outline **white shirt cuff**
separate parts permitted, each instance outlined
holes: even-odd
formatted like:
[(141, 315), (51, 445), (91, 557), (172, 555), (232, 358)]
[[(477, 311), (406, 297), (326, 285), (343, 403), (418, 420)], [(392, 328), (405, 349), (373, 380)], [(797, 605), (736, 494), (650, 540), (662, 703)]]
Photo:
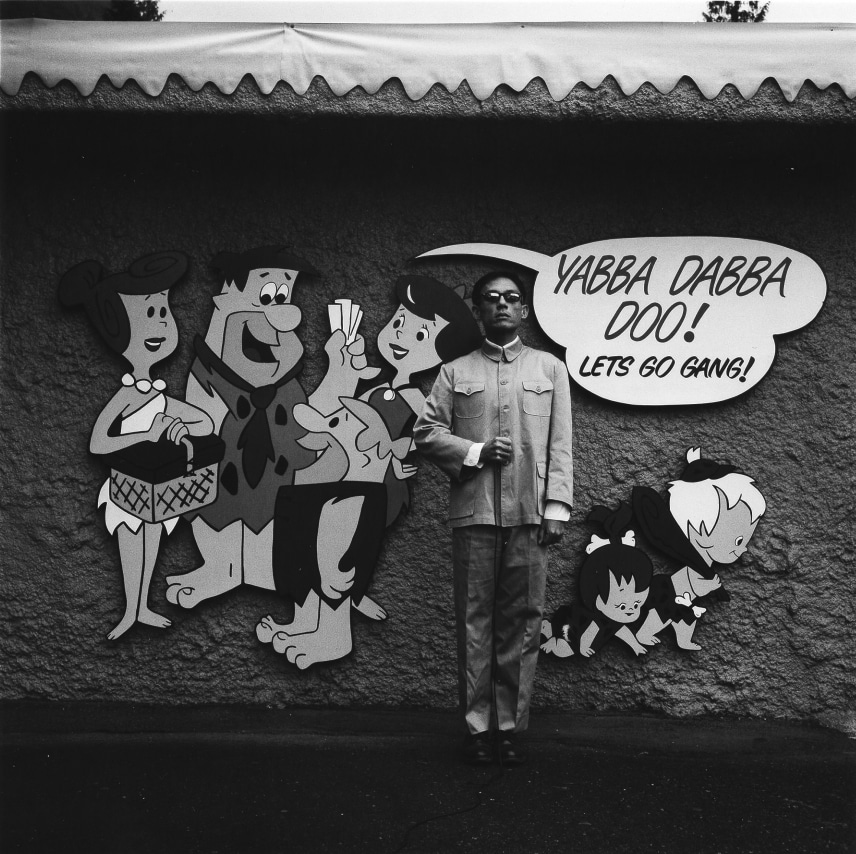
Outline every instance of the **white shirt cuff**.
[(571, 508), (565, 503), (555, 500), (548, 500), (545, 507), (544, 518), (557, 521), (566, 522), (570, 519), (571, 513)]
[(485, 443), (474, 443), (470, 448), (464, 460), (463, 466), (474, 466), (478, 468), (482, 468), (483, 464), (479, 462), (481, 451)]

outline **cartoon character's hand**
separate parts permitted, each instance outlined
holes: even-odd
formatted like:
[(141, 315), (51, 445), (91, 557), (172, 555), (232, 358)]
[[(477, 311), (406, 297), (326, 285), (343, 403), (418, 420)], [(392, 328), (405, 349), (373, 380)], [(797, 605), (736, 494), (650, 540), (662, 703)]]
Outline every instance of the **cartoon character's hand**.
[(595, 653), (591, 646), (585, 645), (580, 645), (580, 653), (585, 657), (590, 657)]
[(401, 462), (397, 459), (393, 457), (392, 466), (396, 479), (403, 480), (409, 478), (415, 475), (418, 469), (416, 465)]
[(718, 574), (708, 580), (702, 579), (694, 580), (693, 585), (698, 595), (703, 596), (708, 594), (722, 587), (722, 583)]
[(367, 596), (364, 596), (358, 604), (352, 600), (352, 607), (367, 618), (379, 621), (387, 619), (387, 612), (383, 607)]
[(631, 648), (636, 655), (648, 654), (646, 647), (640, 644), (635, 645), (631, 645)]
[(341, 329), (336, 329), (331, 335), (325, 344), (325, 351), (329, 359), (331, 368), (339, 368), (343, 367), (345, 363), (346, 335)]
[(152, 424), (148, 432), (148, 438), (154, 441), (158, 441), (164, 434), (168, 440), (177, 444), (185, 437), (190, 435), (188, 427), (179, 418), (170, 416), (164, 413), (159, 413), (153, 420)]
[(182, 439), (190, 435), (189, 429), (185, 423), (179, 418), (175, 418), (170, 426), (166, 430), (166, 435), (168, 440), (176, 444), (180, 443)]
[(380, 368), (368, 366), (365, 354), (365, 340), (362, 335), (357, 335), (355, 339), (346, 349), (349, 356), (352, 369), (356, 371), (362, 379), (372, 379), (380, 373)]
[(330, 370), (348, 373), (354, 373), (358, 378), (371, 379), (379, 374), (381, 369), (368, 366), (365, 354), (365, 340), (362, 335), (357, 335), (354, 341), (349, 345), (345, 333), (340, 329), (336, 329), (325, 344), (325, 350), (330, 362)]

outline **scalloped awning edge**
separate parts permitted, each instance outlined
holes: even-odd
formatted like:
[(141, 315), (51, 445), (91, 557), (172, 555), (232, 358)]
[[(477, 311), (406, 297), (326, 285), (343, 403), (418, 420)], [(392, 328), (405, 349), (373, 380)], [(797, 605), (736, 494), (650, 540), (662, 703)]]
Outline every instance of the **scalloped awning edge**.
[(303, 96), (315, 77), (322, 77), (337, 97), (359, 88), (373, 95), (390, 79), (399, 79), (410, 100), (419, 101), (437, 84), (454, 93), (465, 80), (476, 99), (484, 101), (503, 85), (520, 92), (534, 79), (541, 78), (552, 97), (559, 102), (581, 83), (594, 89), (611, 76), (626, 96), (648, 83), (666, 95), (684, 78), (692, 79), (706, 99), (715, 98), (726, 86), (733, 85), (746, 100), (753, 97), (766, 79), (775, 79), (787, 101), (792, 103), (807, 80), (824, 89), (837, 83), (849, 99), (856, 97), (856, 25), (579, 24), (341, 25), (67, 22), (28, 19), (0, 21), (0, 86), (7, 95), (16, 95), (27, 73), (33, 72), (50, 88), (67, 79), (85, 96), (91, 95), (104, 75), (118, 88), (133, 79), (148, 96), (159, 96), (171, 74), (179, 75), (194, 92), (211, 82), (224, 94), (232, 94), (247, 74), (267, 96), (282, 80)]

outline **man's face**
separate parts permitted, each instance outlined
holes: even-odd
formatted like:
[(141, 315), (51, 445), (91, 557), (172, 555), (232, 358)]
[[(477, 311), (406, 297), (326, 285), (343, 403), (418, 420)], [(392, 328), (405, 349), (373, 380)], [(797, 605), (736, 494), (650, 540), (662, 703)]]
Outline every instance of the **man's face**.
[(482, 324), (488, 338), (499, 336), (510, 340), (515, 336), (522, 322), (528, 315), (528, 306), (523, 303), (521, 291), (513, 281), (507, 278), (499, 277), (482, 289), (479, 303), (473, 307), (474, 315)]

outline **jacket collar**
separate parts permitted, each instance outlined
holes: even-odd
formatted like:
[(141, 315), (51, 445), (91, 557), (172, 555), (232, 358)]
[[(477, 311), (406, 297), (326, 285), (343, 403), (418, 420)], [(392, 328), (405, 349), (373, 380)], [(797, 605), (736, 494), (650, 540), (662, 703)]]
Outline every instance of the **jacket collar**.
[(523, 344), (519, 336), (506, 347), (501, 347), (485, 338), (482, 347), (482, 353), (493, 361), (498, 362), (503, 360), (507, 362), (512, 362), (519, 356), (523, 348)]

